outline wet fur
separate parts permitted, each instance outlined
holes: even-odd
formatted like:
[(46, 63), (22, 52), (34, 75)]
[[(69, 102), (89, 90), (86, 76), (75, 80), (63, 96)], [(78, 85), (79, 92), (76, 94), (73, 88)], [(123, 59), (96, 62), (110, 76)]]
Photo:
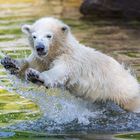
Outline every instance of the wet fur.
[[(140, 92), (139, 84), (135, 77), (132, 76), (129, 71), (125, 70), (124, 67), (111, 57), (104, 54), (91, 48), (86, 47), (78, 42), (74, 37), (69, 30), (67, 34), (63, 35), (58, 29), (63, 23), (57, 19), (51, 18), (44, 18), (37, 21), (37, 26), (36, 24), (32, 27), (36, 29), (41, 27), (41, 28), (53, 30), (54, 34), (54, 41), (51, 46), (49, 52), (48, 56), (43, 56), (45, 57), (39, 58), (34, 52), (33, 43), (29, 34), (28, 37), (32, 50), (32, 54), (27, 58), (23, 61), (18, 61), (17, 59), (17, 64), (20, 65), (20, 71), (21, 75), (24, 75), (28, 80), (34, 82), (33, 78), (36, 80), (41, 81), (44, 86), (49, 87), (58, 87), (65, 86), (67, 90), (68, 90), (74, 95), (93, 102), (97, 100), (101, 100), (105, 101), (107, 100), (111, 100), (122, 106), (125, 109), (136, 112), (140, 112)], [(43, 24), (46, 20), (52, 24), (47, 23), (50, 25)], [(27, 67), (21, 68), (23, 65)]]

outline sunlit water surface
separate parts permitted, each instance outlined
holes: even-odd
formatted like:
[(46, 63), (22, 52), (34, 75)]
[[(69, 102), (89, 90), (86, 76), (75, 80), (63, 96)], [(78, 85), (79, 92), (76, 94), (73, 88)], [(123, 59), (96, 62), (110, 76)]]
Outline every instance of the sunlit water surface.
[[(43, 16), (53, 16), (61, 19), (71, 26), (72, 31), (80, 42), (88, 46), (93, 47), (106, 53), (114, 57), (121, 62), (123, 61), (131, 67), (133, 67), (138, 78), (140, 78), (140, 46), (139, 35), (140, 25), (138, 21), (112, 20), (83, 19), (78, 10), (81, 0), (69, 0), (65, 1), (61, 0), (18, 0), (20, 1), (12, 0), (6, 1), (0, 0), (0, 58), (7, 54), (13, 58), (22, 58), (27, 57), (30, 53), (30, 49), (27, 41), (25, 37), (21, 32), (20, 28), (23, 23), (30, 23)], [(93, 129), (90, 121), (103, 115), (103, 111), (96, 110), (90, 103), (74, 97), (64, 90), (52, 89), (48, 90), (43, 87), (39, 87), (25, 81), (22, 81), (13, 76), (8, 75), (0, 64), (0, 127), (12, 130), (18, 130), (22, 132), (16, 132), (15, 140), (20, 134), (24, 140), (26, 136), (35, 136), (35, 139), (45, 139), (44, 136), (53, 134), (52, 139), (64, 139), (68, 137), (80, 139), (90, 139), (94, 138), (99, 139), (115, 139), (110, 135), (95, 135), (89, 131)], [(15, 135), (15, 132), (2, 132), (0, 136), (10, 136)], [(22, 130), (29, 131), (35, 131), (40, 133), (23, 133)], [(85, 132), (89, 133), (85, 137)], [(58, 133), (62, 135), (53, 135)]]

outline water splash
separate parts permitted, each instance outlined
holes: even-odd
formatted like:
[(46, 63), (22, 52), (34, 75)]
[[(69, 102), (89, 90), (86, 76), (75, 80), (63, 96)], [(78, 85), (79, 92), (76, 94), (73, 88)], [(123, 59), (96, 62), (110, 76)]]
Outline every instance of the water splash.
[(66, 133), (85, 132), (93, 131), (98, 132), (110, 132), (114, 131), (116, 132), (125, 131), (140, 130), (140, 115), (135, 113), (129, 112), (124, 111), (124, 110), (114, 103), (109, 101), (105, 103), (98, 102), (93, 104), (87, 102), (73, 96), (64, 89), (63, 90), (55, 89), (46, 89), (42, 86), (39, 87), (33, 84), (22, 81), (10, 75), (9, 78), (12, 84), (13, 85), (6, 86), (5, 88), (10, 91), (14, 91), (20, 95), (26, 98), (30, 99), (38, 105), (43, 115), (38, 119), (34, 121), (30, 120), (21, 122), (17, 124), (6, 127), (6, 129), (14, 130), (44, 132), (46, 132), (50, 134), (59, 133)]
[(75, 97), (65, 90), (65, 88), (61, 89), (49, 89), (49, 90), (42, 86), (39, 87), (39, 86), (29, 83), (25, 82), (27, 81), (22, 81), (13, 76), (10, 76), (11, 82), (13, 86), (12, 87), (8, 87), (8, 90), (13, 90), (17, 93), (26, 98), (30, 99), (34, 102), (40, 107), (41, 111), (46, 118), (55, 122), (58, 124), (61, 124), (68, 123), (76, 119), (78, 120), (78, 123), (81, 123), (86, 125), (90, 123), (89, 120), (89, 118), (94, 118), (98, 112), (92, 112), (90, 109), (91, 104), (86, 101), (83, 100)]

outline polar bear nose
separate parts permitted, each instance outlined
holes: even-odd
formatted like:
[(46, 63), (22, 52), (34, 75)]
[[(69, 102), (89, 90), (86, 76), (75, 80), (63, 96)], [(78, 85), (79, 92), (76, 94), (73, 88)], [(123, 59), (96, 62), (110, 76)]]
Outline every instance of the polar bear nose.
[(36, 47), (37, 52), (43, 52), (45, 48), (46, 47), (42, 44), (38, 44)]

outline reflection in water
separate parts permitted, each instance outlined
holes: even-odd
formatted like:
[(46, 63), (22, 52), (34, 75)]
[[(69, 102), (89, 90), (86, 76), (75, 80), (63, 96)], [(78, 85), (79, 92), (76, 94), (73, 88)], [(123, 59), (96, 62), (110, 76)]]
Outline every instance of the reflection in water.
[[(84, 20), (78, 11), (78, 8), (82, 0), (13, 0), (0, 0), (0, 59), (4, 55), (8, 55), (14, 58), (22, 58), (27, 57), (30, 53), (30, 49), (27, 41), (21, 32), (20, 28), (21, 24), (26, 23), (31, 23), (37, 19), (43, 16), (54, 16), (64, 20), (67, 24), (71, 26), (73, 32), (80, 42), (91, 47), (93, 47), (109, 54), (113, 56), (121, 62), (123, 61), (127, 63), (134, 68), (138, 77), (140, 77), (140, 54), (139, 43), (140, 45), (139, 35), (140, 23), (137, 21), (111, 20), (93, 19)], [(89, 125), (89, 119), (91, 116), (94, 120), (94, 117), (100, 116), (100, 113), (95, 111), (92, 105), (92, 110), (90, 106), (87, 102), (84, 102), (80, 99), (76, 99), (72, 96), (67, 93), (59, 91), (55, 89), (47, 91), (42, 87), (39, 88), (31, 84), (24, 83), (14, 77), (8, 76), (4, 69), (0, 65), (0, 123), (1, 127), (7, 125), (17, 122), (18, 124), (15, 126), (8, 127), (12, 129), (44, 131), (52, 132), (54, 128), (57, 132), (61, 132), (67, 133), (69, 127), (71, 132), (75, 132), (75, 127), (77, 131), (87, 130), (93, 128)], [(44, 115), (40, 120), (36, 121), (30, 121), (23, 123), (24, 122), (18, 123), (22, 120), (31, 120), (37, 118), (42, 115)], [(38, 107), (32, 102), (22, 97), (30, 99), (38, 104), (41, 110), (44, 114), (40, 113)], [(101, 123), (101, 121), (95, 123), (103, 124), (107, 121), (105, 119)], [(62, 125), (62, 124), (70, 121), (74, 121), (71, 123)], [(86, 125), (83, 126), (79, 123), (83, 123)], [(49, 122), (45, 119), (53, 120)], [(61, 124), (61, 127), (56, 124), (57, 123)], [(5, 91), (6, 88), (9, 92)], [(19, 96), (19, 94), (23, 96)], [(94, 121), (92, 122), (94, 125)]]

